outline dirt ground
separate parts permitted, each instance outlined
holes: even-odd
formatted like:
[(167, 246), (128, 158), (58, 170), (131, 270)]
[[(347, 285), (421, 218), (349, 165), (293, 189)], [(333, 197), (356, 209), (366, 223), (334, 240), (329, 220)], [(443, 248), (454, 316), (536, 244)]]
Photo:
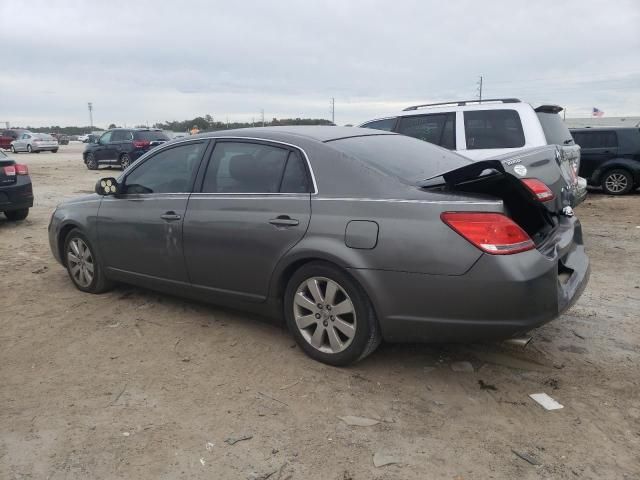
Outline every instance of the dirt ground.
[[(37, 200), (27, 220), (19, 224), (0, 219), (0, 479), (165, 479), (495, 479), (640, 479), (640, 193), (619, 198), (593, 192), (577, 211), (583, 223), (592, 266), (591, 282), (581, 300), (565, 316), (533, 332), (534, 341), (523, 351), (493, 345), (385, 345), (364, 361), (348, 369), (331, 368), (307, 358), (280, 325), (252, 316), (125, 286), (98, 297), (75, 290), (65, 271), (50, 255), (46, 229), (51, 212), (60, 200), (92, 191), (97, 178), (116, 171), (88, 172), (81, 160), (82, 145), (69, 145), (57, 152), (15, 156), (31, 170)], [(528, 397), (544, 391), (565, 406), (562, 410), (546, 411)], [(373, 426), (350, 426), (338, 417), (352, 415), (380, 421)], [(474, 372), (452, 371), (452, 362), (470, 361)], [(374, 455), (396, 463), (374, 467)], [(529, 457), (535, 465), (518, 456), (514, 451)]]

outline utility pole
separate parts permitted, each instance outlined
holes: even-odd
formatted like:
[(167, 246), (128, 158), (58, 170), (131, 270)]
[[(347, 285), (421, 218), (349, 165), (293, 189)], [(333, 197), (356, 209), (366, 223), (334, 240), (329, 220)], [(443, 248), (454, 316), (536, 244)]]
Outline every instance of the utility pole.
[(262, 109), (261, 112), (261, 117), (262, 127), (266, 126), (265, 125), (264, 113), (264, 109)]
[(90, 126), (93, 130), (93, 120), (92, 113), (93, 107), (92, 102), (88, 102), (88, 106), (90, 121)]
[(332, 123), (335, 124), (335, 99), (333, 96), (331, 99), (331, 113)]
[(478, 84), (478, 88), (479, 102), (480, 104), (482, 101), (482, 97), (483, 81), (483, 77), (484, 76), (480, 75)]

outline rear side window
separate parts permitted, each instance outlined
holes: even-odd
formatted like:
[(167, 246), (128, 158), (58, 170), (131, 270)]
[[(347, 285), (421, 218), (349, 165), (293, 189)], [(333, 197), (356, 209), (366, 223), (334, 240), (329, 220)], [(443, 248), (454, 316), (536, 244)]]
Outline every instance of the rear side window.
[(202, 192), (209, 193), (275, 193), (279, 192), (290, 150), (263, 144), (239, 142), (217, 142), (210, 163), (204, 178)]
[(396, 118), (389, 118), (387, 119), (383, 119), (365, 123), (360, 127), (365, 128), (376, 129), (386, 131), (392, 131), (394, 127), (396, 122)]
[(447, 113), (445, 114), (434, 114), (405, 117), (399, 118), (398, 133), (409, 136), (450, 149), (455, 149), (455, 113)]
[(116, 142), (130, 140), (132, 139), (131, 134), (131, 132), (124, 130), (117, 130), (113, 132), (111, 140), (112, 141)]
[(505, 109), (503, 110), (490, 110), (470, 111), (464, 112), (464, 117), (466, 144), (467, 150), (482, 149), (513, 148), (522, 147), (525, 143), (525, 139), (519, 114), (514, 110)]
[(568, 129), (559, 114), (551, 113), (537, 112), (537, 115), (543, 129), (547, 143), (550, 145), (570, 145), (574, 143), (573, 139)]
[(575, 132), (573, 135), (575, 141), (582, 149), (597, 148), (614, 148), (618, 146), (617, 137), (616, 133), (613, 131), (592, 131), (590, 132)]
[(159, 140), (168, 141), (169, 137), (161, 131), (136, 131), (135, 134), (135, 140), (155, 141)]
[(283, 176), (280, 188), (280, 193), (309, 193), (311, 190), (309, 176), (303, 160), (301, 156), (298, 152), (291, 152), (289, 155)]

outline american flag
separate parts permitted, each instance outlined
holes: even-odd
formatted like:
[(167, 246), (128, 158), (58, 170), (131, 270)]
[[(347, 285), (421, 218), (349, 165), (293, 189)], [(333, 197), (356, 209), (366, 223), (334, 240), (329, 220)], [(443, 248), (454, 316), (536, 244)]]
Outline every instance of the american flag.
[(592, 116), (595, 117), (602, 117), (604, 114), (604, 112), (595, 107), (593, 107)]

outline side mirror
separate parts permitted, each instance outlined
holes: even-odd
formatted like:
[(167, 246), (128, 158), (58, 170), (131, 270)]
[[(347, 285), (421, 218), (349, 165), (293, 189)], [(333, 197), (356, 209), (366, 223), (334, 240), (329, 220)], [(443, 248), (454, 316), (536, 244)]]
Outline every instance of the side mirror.
[(118, 184), (116, 179), (112, 177), (107, 177), (99, 180), (96, 184), (95, 188), (95, 192), (99, 195), (103, 196), (110, 195), (114, 195), (118, 193), (120, 189), (120, 185)]

